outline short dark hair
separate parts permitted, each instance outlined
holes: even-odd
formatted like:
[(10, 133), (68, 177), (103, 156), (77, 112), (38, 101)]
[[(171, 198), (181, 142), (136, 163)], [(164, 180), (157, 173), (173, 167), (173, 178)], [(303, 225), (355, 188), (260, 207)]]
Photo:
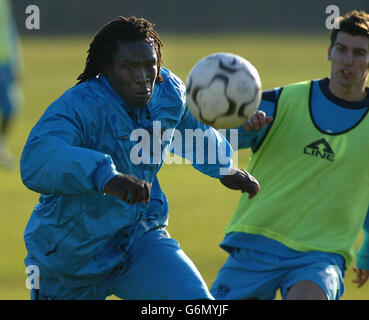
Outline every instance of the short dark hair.
[(79, 80), (78, 84), (94, 78), (104, 70), (104, 67), (112, 63), (114, 56), (118, 49), (118, 42), (128, 42), (140, 40), (147, 40), (152, 44), (156, 52), (158, 60), (158, 68), (157, 81), (162, 83), (163, 79), (160, 73), (160, 67), (162, 62), (161, 53), (161, 48), (163, 45), (158, 34), (154, 29), (154, 24), (143, 18), (138, 18), (134, 16), (128, 17), (122, 17), (120, 16), (115, 19), (101, 28), (96, 34), (90, 45), (84, 71), (78, 76), (77, 80)]
[(357, 36), (357, 35), (365, 37), (369, 39), (369, 14), (364, 11), (359, 11), (356, 10), (349, 12), (342, 17), (342, 16), (338, 18), (339, 24), (339, 29), (333, 29), (330, 34), (330, 46), (332, 47), (335, 43), (337, 36), (339, 32), (344, 32), (349, 34), (352, 36)]

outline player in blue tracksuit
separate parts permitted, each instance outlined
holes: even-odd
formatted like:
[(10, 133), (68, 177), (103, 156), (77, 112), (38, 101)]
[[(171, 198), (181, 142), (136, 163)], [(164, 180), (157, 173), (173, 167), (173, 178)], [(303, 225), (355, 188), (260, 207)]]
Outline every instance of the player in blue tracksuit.
[[(24, 148), (21, 159), (21, 174), (23, 182), (28, 188), (41, 194), (40, 201), (34, 209), (24, 234), (28, 254), (25, 261), (30, 270), (36, 267), (40, 272), (39, 283), (33, 278), (31, 295), (32, 299), (103, 299), (112, 294), (124, 299), (208, 299), (212, 298), (199, 272), (174, 239), (170, 238), (165, 229), (168, 219), (168, 204), (156, 177), (174, 138), (174, 130), (184, 136), (186, 128), (208, 130), (205, 151), (210, 143), (218, 149), (218, 159), (202, 163), (193, 163), (194, 167), (207, 175), (217, 178), (227, 187), (249, 193), (252, 198), (259, 189), (258, 183), (244, 171), (231, 168), (230, 154), (232, 150), (223, 136), (194, 119), (185, 105), (185, 86), (171, 71), (161, 67), (161, 42), (151, 23), (144, 19), (119, 17), (102, 28), (91, 42), (84, 72), (80, 75), (78, 84), (66, 92), (49, 106), (31, 132)], [(178, 152), (183, 156), (191, 155), (198, 148), (194, 143), (194, 149)], [(160, 123), (161, 132), (155, 132), (154, 122)], [(140, 139), (131, 138), (141, 132)], [(137, 148), (140, 144), (149, 148)], [(162, 138), (161, 133), (170, 133)], [(141, 158), (151, 161), (136, 161)], [(159, 151), (153, 147), (159, 144)], [(236, 174), (225, 174), (231, 171)]]

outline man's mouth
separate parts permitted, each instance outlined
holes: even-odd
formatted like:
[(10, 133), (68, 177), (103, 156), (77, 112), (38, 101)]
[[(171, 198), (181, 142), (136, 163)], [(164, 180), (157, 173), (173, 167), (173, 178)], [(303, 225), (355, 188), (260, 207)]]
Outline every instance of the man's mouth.
[(151, 92), (151, 90), (149, 89), (144, 89), (142, 90), (133, 91), (132, 94), (132, 95), (138, 98), (144, 99), (142, 98), (148, 98), (150, 96)]
[(348, 78), (352, 76), (353, 73), (351, 71), (347, 69), (341, 69), (340, 71), (340, 75), (344, 78)]

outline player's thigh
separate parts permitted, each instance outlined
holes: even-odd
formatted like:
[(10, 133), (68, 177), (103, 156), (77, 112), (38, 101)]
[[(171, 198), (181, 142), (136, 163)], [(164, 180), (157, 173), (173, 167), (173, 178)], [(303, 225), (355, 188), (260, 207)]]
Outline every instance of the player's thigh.
[(275, 261), (275, 257), (245, 249), (235, 249), (218, 273), (210, 291), (214, 298), (221, 300), (257, 299), (268, 300), (274, 299), (280, 284), (280, 280), (283, 276), (283, 272)]
[(305, 262), (297, 265), (287, 273), (281, 288), (281, 294), (283, 299), (313, 299), (317, 300), (319, 299), (338, 300), (344, 294), (344, 269), (339, 260), (335, 261), (331, 254), (319, 253), (312, 252), (314, 253), (306, 253), (307, 257), (301, 257)]
[(128, 252), (128, 262), (126, 267), (117, 281), (113, 290), (113, 294), (123, 299), (147, 299), (158, 300), (167, 299), (171, 300), (190, 299), (212, 299), (207, 287), (198, 270), (192, 262), (180, 247), (177, 241), (169, 237), (165, 230), (155, 230), (147, 233), (130, 248)]
[(289, 288), (286, 296), (286, 300), (327, 300), (327, 296), (324, 290), (318, 285), (314, 282), (309, 280), (303, 280), (294, 284)]

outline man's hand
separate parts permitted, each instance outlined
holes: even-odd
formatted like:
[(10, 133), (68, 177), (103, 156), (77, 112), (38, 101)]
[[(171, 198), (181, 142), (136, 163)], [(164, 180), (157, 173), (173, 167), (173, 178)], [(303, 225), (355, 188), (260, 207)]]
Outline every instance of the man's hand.
[[(140, 203), (144, 201), (149, 204), (150, 199), (150, 195), (152, 184), (145, 181), (129, 175), (124, 174), (120, 174), (111, 179), (105, 186), (104, 192), (110, 194), (117, 196), (122, 200), (131, 204)], [(128, 198), (130, 194), (130, 202)]]
[(267, 118), (266, 113), (260, 110), (257, 110), (252, 117), (252, 118), (243, 124), (243, 128), (247, 131), (256, 130), (258, 130), (264, 127), (273, 121), (273, 117), (269, 116)]
[(357, 284), (357, 288), (359, 288), (363, 286), (367, 281), (369, 277), (369, 270), (353, 268), (353, 270), (356, 274), (356, 277), (352, 282)]
[(220, 179), (220, 182), (224, 185), (230, 189), (235, 190), (240, 190), (244, 193), (245, 192), (249, 193), (249, 199), (251, 199), (256, 195), (260, 188), (260, 186), (257, 180), (253, 177), (246, 171), (243, 169), (230, 169), (234, 171), (234, 173), (232, 174), (227, 175)]

